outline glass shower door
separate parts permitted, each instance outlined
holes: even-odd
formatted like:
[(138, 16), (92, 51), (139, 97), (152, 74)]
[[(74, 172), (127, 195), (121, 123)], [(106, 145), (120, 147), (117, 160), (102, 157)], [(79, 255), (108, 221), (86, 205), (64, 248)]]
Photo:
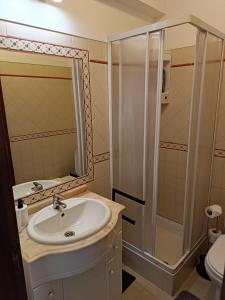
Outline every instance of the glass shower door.
[(156, 191), (157, 161), (155, 158), (158, 152), (158, 134), (156, 128), (159, 123), (160, 111), (160, 103), (157, 104), (157, 99), (160, 99), (160, 89), (162, 77), (162, 70), (159, 63), (162, 50), (163, 32), (156, 32), (148, 35), (148, 33), (125, 39), (112, 43), (112, 63), (111, 67), (112, 75), (112, 144), (113, 162), (112, 166), (113, 170), (113, 199), (127, 207), (123, 216), (123, 239), (130, 244), (153, 255), (154, 247), (154, 231), (155, 231), (153, 211), (153, 204)]
[[(162, 261), (171, 266), (175, 265), (184, 254), (183, 248), (185, 220), (185, 190), (187, 175), (187, 162), (189, 147), (189, 132), (191, 109), (193, 81), (195, 69), (194, 63), (195, 59), (196, 41), (197, 29), (191, 25), (186, 24), (178, 27), (170, 28), (165, 29), (165, 35), (163, 59), (164, 75), (164, 88), (161, 95), (162, 99), (161, 108), (159, 151), (158, 178), (157, 185), (157, 200), (156, 231), (155, 256)], [(174, 35), (179, 35), (183, 37), (182, 41), (179, 45), (174, 43)], [(192, 43), (186, 39), (186, 36), (190, 37)], [(166, 96), (168, 101), (163, 101)]]
[(215, 125), (218, 107), (218, 103), (220, 84), (221, 67), (222, 61), (221, 62), (223, 43), (221, 39), (209, 33), (205, 33), (205, 41), (204, 62), (201, 87), (201, 97), (199, 101), (199, 106), (198, 123), (199, 125), (196, 138), (194, 178), (194, 184), (192, 187), (192, 212), (193, 212), (190, 225), (191, 237), (189, 241), (189, 247), (191, 248), (204, 236), (207, 231), (207, 219), (204, 211), (210, 200), (210, 193), (212, 170), (213, 155), (214, 147)]
[(145, 113), (144, 159), (144, 197), (145, 201), (144, 220), (144, 250), (146, 254), (155, 255), (156, 231), (157, 194), (158, 163), (159, 149), (160, 120), (161, 108), (161, 98), (163, 67), (163, 55), (164, 35), (164, 31), (153, 32), (148, 35), (147, 55), (148, 53), (146, 68), (146, 84), (145, 86), (146, 90)]
[(123, 215), (123, 239), (133, 245), (141, 249), (142, 247), (142, 221), (144, 205), (143, 196), (143, 180), (144, 122), (145, 94), (145, 72), (146, 50), (146, 34), (137, 36), (119, 41), (112, 44), (112, 125), (113, 163), (113, 196), (114, 200), (126, 206), (126, 209)]

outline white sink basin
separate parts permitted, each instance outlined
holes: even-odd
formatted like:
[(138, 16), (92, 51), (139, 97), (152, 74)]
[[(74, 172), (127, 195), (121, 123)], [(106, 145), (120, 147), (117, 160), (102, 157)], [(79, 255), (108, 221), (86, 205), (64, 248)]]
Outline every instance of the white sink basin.
[(33, 181), (27, 182), (13, 186), (13, 190), (14, 200), (17, 200), (26, 196), (28, 196), (34, 193), (34, 192), (32, 189), (34, 186), (33, 182), (37, 182), (41, 184), (43, 187), (43, 189), (50, 188), (60, 183), (56, 180), (35, 180)]
[(28, 225), (27, 230), (30, 237), (37, 242), (47, 244), (65, 244), (74, 242), (89, 237), (104, 227), (108, 222), (111, 216), (110, 208), (99, 200), (84, 198), (72, 198), (65, 201), (67, 208), (60, 210), (54, 209), (52, 205), (45, 208), (33, 215)]

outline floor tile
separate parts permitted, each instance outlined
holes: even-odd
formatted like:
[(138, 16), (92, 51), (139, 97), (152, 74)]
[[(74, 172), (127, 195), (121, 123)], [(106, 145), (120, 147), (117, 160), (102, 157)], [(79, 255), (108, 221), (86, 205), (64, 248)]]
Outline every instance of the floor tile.
[[(124, 269), (136, 277), (136, 280), (130, 286), (123, 294), (122, 300), (175, 300), (176, 294), (174, 297), (169, 295), (165, 292), (129, 268), (124, 265)], [(199, 276), (195, 269), (194, 269), (187, 278), (183, 284), (180, 290), (177, 294), (178, 295), (180, 291), (185, 290), (190, 292), (196, 296), (201, 300), (211, 300), (212, 285), (211, 282), (204, 279)]]

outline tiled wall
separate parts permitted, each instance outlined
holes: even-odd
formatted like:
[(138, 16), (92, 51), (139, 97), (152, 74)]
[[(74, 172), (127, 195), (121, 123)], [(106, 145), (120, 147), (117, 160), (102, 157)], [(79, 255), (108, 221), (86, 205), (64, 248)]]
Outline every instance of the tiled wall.
[(16, 184), (39, 179), (51, 179), (66, 176), (73, 172), (75, 168), (74, 154), (76, 147), (76, 132), (75, 115), (72, 84), (71, 77), (71, 69), (66, 67), (58, 67), (8, 62), (0, 62), (0, 72), (6, 112), (15, 177)]
[[(184, 185), (188, 144), (188, 115), (190, 111), (190, 106), (192, 82), (194, 55), (194, 47), (187, 47), (173, 50), (172, 55), (171, 81), (170, 92), (170, 103), (167, 105), (162, 105), (161, 126), (161, 134), (160, 138), (161, 142), (160, 152), (159, 169), (158, 209), (158, 214), (165, 217), (182, 224), (183, 223), (184, 197)], [(225, 76), (223, 76), (221, 97), (219, 111), (217, 119), (216, 144), (213, 153), (213, 162), (212, 183), (210, 197), (211, 204), (217, 203), (221, 205), (224, 212), (220, 222), (221, 229), (224, 230), (225, 213), (225, 123)], [(213, 89), (212, 83), (207, 86), (209, 95)], [(210, 226), (214, 226), (214, 222), (210, 222)], [(201, 207), (202, 213), (204, 209), (205, 208)]]
[(88, 184), (88, 187), (93, 191), (107, 197), (110, 197), (109, 186), (109, 146), (108, 123), (108, 106), (107, 83), (107, 66), (106, 62), (107, 58), (107, 47), (106, 43), (83, 38), (35, 29), (20, 25), (14, 24), (10, 24), (6, 22), (0, 22), (0, 33), (2, 28), (4, 28), (4, 32), (11, 36), (21, 37), (27, 39), (44, 41), (66, 46), (89, 50), (90, 62), (91, 95), (92, 107), (92, 121), (93, 137), (94, 181)]
[[(214, 152), (214, 161), (212, 181), (210, 200), (212, 204), (220, 204), (223, 209), (223, 214), (221, 219), (220, 217), (220, 227), (224, 232), (225, 212), (225, 76), (223, 76), (221, 97), (219, 110), (217, 123), (217, 127), (216, 142)], [(224, 71), (225, 73), (225, 68)]]
[[(95, 180), (87, 185), (91, 190), (105, 196), (110, 197), (110, 193), (109, 164), (109, 136), (108, 113), (108, 101), (107, 78), (107, 64), (103, 63), (96, 63), (92, 62), (90, 65), (91, 77), (91, 85), (92, 107), (93, 144), (94, 166), (94, 174)], [(107, 59), (106, 58), (106, 53), (107, 49), (106, 44), (102, 44), (102, 46), (105, 51), (105, 56), (99, 57), (103, 60)]]
[[(183, 207), (184, 181), (187, 153), (187, 131), (188, 117), (190, 106), (190, 96), (193, 67), (192, 63), (194, 57), (193, 48), (189, 47), (173, 50), (172, 57), (172, 65), (184, 64), (188, 65), (177, 67), (173, 67), (171, 70), (170, 104), (162, 106), (161, 141), (159, 171), (160, 176), (159, 185), (158, 214), (173, 220), (179, 223), (183, 222)], [(43, 31), (27, 29), (23, 31), (23, 38), (51, 41), (56, 43), (89, 50), (90, 52), (90, 64), (92, 108), (93, 144), (94, 166), (94, 181), (88, 184), (88, 187), (95, 192), (106, 196), (110, 196), (109, 185), (109, 159), (108, 114), (107, 75), (107, 65), (105, 62), (107, 58), (107, 47), (105, 43), (81, 38), (62, 35), (54, 33), (43, 34)], [(221, 104), (219, 112), (219, 120), (216, 144), (216, 149), (214, 159), (213, 182), (212, 186), (211, 199), (211, 203), (220, 203), (225, 211), (225, 128), (224, 124), (225, 116), (225, 78), (222, 85), (222, 95)], [(11, 25), (9, 29), (9, 35), (19, 35), (18, 25)], [(224, 215), (221, 221), (221, 226), (224, 221)]]
[(169, 99), (170, 100), (169, 104), (162, 104), (161, 109), (160, 147), (159, 164), (158, 198), (158, 214), (181, 224), (183, 223), (184, 205), (184, 196), (188, 142), (189, 119), (190, 111), (190, 105), (192, 89), (193, 66), (182, 66), (185, 64), (192, 62), (194, 57), (193, 48), (178, 48), (171, 52), (172, 57), (171, 66)]
[[(190, 150), (195, 157), (197, 153), (196, 178), (194, 189), (194, 197), (195, 201), (193, 209), (192, 239), (192, 246), (196, 243), (201, 236), (207, 232), (207, 219), (204, 212), (205, 208), (208, 204), (211, 173), (211, 168), (213, 160), (214, 148), (214, 139), (217, 104), (218, 91), (220, 75), (220, 63), (222, 47), (222, 42), (218, 40), (215, 36), (209, 34), (207, 39), (206, 62), (204, 76), (204, 83), (202, 91), (202, 104), (200, 115), (197, 119), (198, 123), (200, 120), (199, 143), (198, 147), (195, 151), (191, 151), (191, 145)], [(199, 102), (197, 96), (194, 100), (195, 104)]]

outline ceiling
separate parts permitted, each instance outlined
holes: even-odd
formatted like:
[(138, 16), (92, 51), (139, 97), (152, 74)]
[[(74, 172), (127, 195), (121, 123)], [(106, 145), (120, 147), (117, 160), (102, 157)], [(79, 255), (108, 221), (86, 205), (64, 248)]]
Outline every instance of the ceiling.
[(97, 1), (116, 8), (136, 17), (140, 18), (146, 21), (156, 21), (162, 18), (165, 14), (163, 10), (165, 0), (112, 0), (95, 0)]

